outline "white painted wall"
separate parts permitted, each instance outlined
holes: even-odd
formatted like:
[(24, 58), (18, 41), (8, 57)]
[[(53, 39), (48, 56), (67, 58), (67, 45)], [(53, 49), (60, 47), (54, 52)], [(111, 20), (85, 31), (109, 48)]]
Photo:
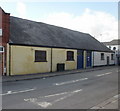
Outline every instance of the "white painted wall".
[(117, 55), (120, 55), (120, 45), (107, 45), (108, 49), (110, 47), (112, 48), (110, 48), (112, 51), (115, 46), (116, 48), (115, 52), (114, 50), (115, 54), (115, 62), (116, 66), (118, 63), (118, 59)]
[[(111, 54), (115, 54), (114, 53), (102, 52), (92, 52), (92, 66), (96, 66), (107, 65), (107, 56), (109, 56), (109, 61), (110, 65), (115, 64), (115, 60), (111, 60)], [(101, 53), (104, 53), (104, 60), (101, 60)]]
[[(109, 47), (112, 51), (115, 46), (116, 48), (116, 50), (120, 50), (120, 45), (107, 45), (108, 49)], [(110, 47), (111, 47), (112, 48), (110, 48)]]

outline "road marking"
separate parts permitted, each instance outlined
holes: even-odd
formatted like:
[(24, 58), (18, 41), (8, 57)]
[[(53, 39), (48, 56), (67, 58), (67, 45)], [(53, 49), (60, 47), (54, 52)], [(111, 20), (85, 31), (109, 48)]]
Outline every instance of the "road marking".
[(108, 72), (108, 73), (96, 75), (97, 76), (99, 77), (102, 76), (111, 74), (113, 72)]
[[(56, 96), (63, 95), (70, 93), (72, 92), (62, 92), (64, 93), (60, 93), (49, 95), (41, 97), (38, 98), (47, 98)], [(71, 93), (76, 93), (82, 91), (82, 89), (78, 90), (76, 90)]]
[(116, 95), (115, 94), (114, 98), (120, 98), (120, 94)]
[[(47, 108), (47, 107), (51, 106), (57, 102), (61, 101), (75, 94), (76, 93), (78, 93), (83, 90), (81, 89), (77, 90), (76, 90), (69, 92), (65, 92), (54, 94), (41, 97), (35, 98), (24, 99), (24, 101), (32, 103), (39, 106), (43, 108)], [(62, 95), (66, 94), (67, 94), (67, 95), (55, 100), (52, 102), (48, 102), (48, 100), (45, 99), (48, 98), (56, 96)], [(43, 98), (43, 100), (42, 100), (39, 98)], [(47, 101), (44, 101), (44, 98), (45, 100)], [(40, 101), (39, 102), (39, 100), (40, 100)]]
[(49, 95), (42, 97), (38, 97), (41, 98), (47, 98), (57, 96), (67, 94), (69, 92), (64, 92), (62, 93), (55, 94), (51, 95)]
[(58, 86), (62, 85), (69, 84), (81, 81), (89, 79), (87, 78), (83, 78), (81, 79), (73, 80), (64, 82), (58, 83), (57, 83), (52, 84)]
[(58, 102), (67, 98), (75, 94), (76, 93), (80, 92), (81, 91), (83, 90), (81, 88), (80, 90), (76, 90), (72, 92), (71, 92), (66, 96), (60, 98), (52, 102), (54, 103), (51, 104)]
[(100, 107), (99, 106), (95, 106), (91, 108), (89, 109), (100, 109)]
[(48, 102), (38, 102), (37, 104), (42, 107), (45, 108), (49, 107), (47, 106), (52, 106), (52, 104)]
[(26, 90), (13, 92), (14, 91), (8, 91), (7, 93), (1, 94), (0, 95), (5, 96), (3, 95), (8, 95), (20, 93), (30, 92), (31, 91), (36, 90), (36, 88), (32, 88), (34, 89), (28, 89)]

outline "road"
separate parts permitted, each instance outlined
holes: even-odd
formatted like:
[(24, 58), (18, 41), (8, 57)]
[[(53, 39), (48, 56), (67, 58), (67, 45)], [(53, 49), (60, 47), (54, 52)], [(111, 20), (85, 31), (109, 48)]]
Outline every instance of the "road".
[(114, 96), (118, 95), (118, 68), (116, 67), (112, 67), (112, 68), (101, 70), (95, 70), (97, 71), (79, 73), (68, 75), (57, 76), (48, 78), (38, 79), (19, 81), (11, 82), (7, 82), (3, 83), (3, 91), (1, 95), (2, 95), (2, 105), (3, 109), (90, 109), (110, 98)]

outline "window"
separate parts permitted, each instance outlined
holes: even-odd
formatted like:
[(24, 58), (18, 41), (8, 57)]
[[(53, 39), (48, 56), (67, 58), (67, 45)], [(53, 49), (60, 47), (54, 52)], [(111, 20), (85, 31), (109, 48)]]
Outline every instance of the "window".
[(47, 62), (46, 57), (46, 51), (43, 51), (35, 50), (35, 62)]
[(114, 54), (111, 54), (111, 60), (114, 60)]
[(113, 47), (113, 50), (116, 50), (116, 47)]
[(74, 52), (72, 51), (67, 51), (67, 61), (74, 61)]
[(0, 37), (2, 37), (2, 29), (0, 29)]
[(4, 50), (3, 46), (0, 46), (0, 52), (4, 52)]
[(101, 60), (104, 60), (104, 53), (101, 53)]
[(111, 49), (111, 46), (109, 46), (109, 49)]

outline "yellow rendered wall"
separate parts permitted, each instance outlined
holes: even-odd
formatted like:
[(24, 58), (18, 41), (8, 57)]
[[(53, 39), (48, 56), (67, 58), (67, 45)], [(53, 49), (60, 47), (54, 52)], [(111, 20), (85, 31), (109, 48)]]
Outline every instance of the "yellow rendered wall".
[[(66, 49), (52, 48), (52, 53), (53, 51), (52, 56), (52, 62), (53, 66), (52, 64), (52, 69), (53, 73), (55, 71), (57, 71), (57, 64), (60, 63), (64, 63), (65, 65), (65, 70), (70, 70), (78, 68), (77, 67), (77, 50), (67, 49)], [(67, 61), (67, 51), (74, 51), (74, 61)]]
[[(33, 47), (21, 46), (11, 46), (11, 62), (10, 71), (11, 75), (27, 74), (38, 73), (46, 72), (50, 72), (50, 68), (51, 62), (50, 63), (51, 56), (51, 52), (50, 48)], [(35, 50), (42, 50), (47, 51), (47, 61), (49, 62), (34, 62), (35, 58)]]
[[(8, 54), (8, 63), (7, 74), (9, 75), (10, 72), (10, 75), (15, 75), (30, 74), (37, 73), (50, 72), (51, 70), (51, 48), (38, 47), (18, 46), (12, 45), (10, 46), (11, 48), (10, 52), (11, 56), (10, 61), (9, 63), (9, 51)], [(57, 71), (57, 64), (60, 63), (65, 63), (65, 70), (68, 70), (77, 69), (77, 50), (67, 49), (52, 48), (52, 72)], [(35, 50), (42, 50), (47, 51), (47, 62), (34, 62), (35, 58)], [(67, 51), (74, 51), (74, 61), (67, 61)], [(8, 67), (10, 66), (10, 68)], [(10, 62), (10, 65), (9, 64)]]

